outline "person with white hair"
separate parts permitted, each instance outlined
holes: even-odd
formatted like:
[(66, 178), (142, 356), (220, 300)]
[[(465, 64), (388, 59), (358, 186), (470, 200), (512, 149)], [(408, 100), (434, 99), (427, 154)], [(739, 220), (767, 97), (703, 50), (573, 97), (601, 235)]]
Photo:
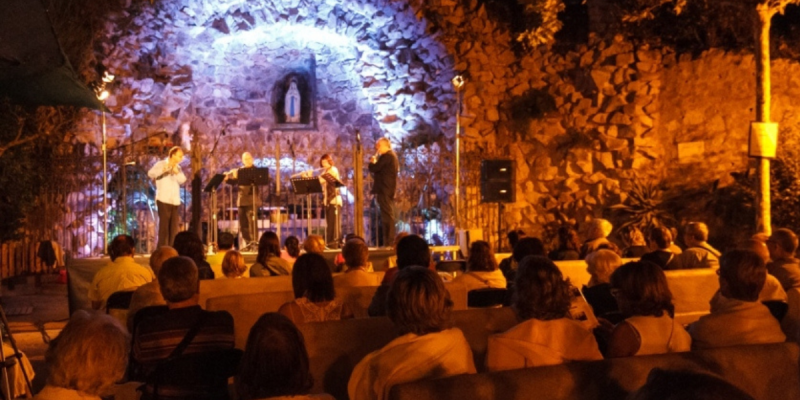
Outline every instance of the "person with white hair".
[(609, 313), (618, 312), (618, 307), (616, 301), (611, 293), (610, 277), (613, 272), (622, 265), (622, 260), (619, 255), (612, 251), (607, 249), (601, 249), (586, 256), (587, 270), (591, 277), (588, 283), (581, 290), (585, 298), (597, 316), (603, 316)]
[(707, 243), (709, 232), (707, 225), (701, 222), (690, 222), (685, 226), (683, 239), (687, 247), (683, 252), (675, 256), (674, 265), (672, 269), (719, 268), (719, 262), (720, 252)]
[(98, 400), (111, 394), (114, 384), (123, 378), (127, 367), (130, 345), (129, 335), (120, 322), (108, 315), (80, 310), (73, 315), (58, 337), (51, 341), (45, 357), (49, 370), (46, 385), (34, 398), (34, 400)]
[(613, 229), (613, 225), (606, 219), (597, 218), (590, 221), (586, 228), (585, 233), (586, 239), (580, 251), (580, 258), (583, 259), (589, 254), (594, 252), (602, 248), (616, 249), (617, 246), (608, 240), (608, 237), (611, 233)]

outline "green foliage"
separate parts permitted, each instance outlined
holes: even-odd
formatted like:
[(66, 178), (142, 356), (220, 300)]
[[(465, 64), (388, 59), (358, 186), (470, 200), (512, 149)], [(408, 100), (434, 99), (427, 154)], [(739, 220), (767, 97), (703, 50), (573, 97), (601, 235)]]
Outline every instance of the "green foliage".
[(670, 226), (674, 224), (674, 219), (667, 211), (664, 192), (659, 186), (652, 182), (639, 182), (635, 181), (631, 189), (628, 194), (628, 198), (622, 203), (614, 205), (609, 208), (625, 221), (618, 228), (619, 231), (623, 231), (630, 227), (634, 227), (638, 228), (644, 232), (649, 232), (652, 228), (660, 226)]
[[(20, 238), (25, 233), (22, 229), (26, 213), (32, 210), (35, 198), (51, 174), (49, 159), (52, 153), (44, 135), (36, 141), (30, 141), (7, 148), (0, 159), (0, 203), (0, 243)], [(18, 118), (18, 109), (3, 101), (0, 105), (0, 143), (6, 144), (14, 141), (28, 130), (28, 121)]]
[(526, 47), (531, 48), (545, 44), (550, 44), (554, 42), (556, 33), (561, 30), (563, 24), (558, 17), (558, 13), (565, 11), (565, 5), (563, 0), (517, 0), (524, 5), (524, 14), (527, 20), (534, 21), (531, 27), (522, 32), (517, 36), (516, 40), (523, 43)]

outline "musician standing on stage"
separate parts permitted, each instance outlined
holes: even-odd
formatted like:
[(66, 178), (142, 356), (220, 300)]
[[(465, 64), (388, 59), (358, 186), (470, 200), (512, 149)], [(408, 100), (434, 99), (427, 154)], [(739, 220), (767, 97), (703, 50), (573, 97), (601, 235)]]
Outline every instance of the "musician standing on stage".
[[(340, 228), (340, 210), (342, 206), (342, 199), (335, 183), (340, 179), (339, 171), (334, 165), (332, 158), (329, 154), (324, 154), (320, 160), (320, 165), (323, 169), (320, 175), (320, 181), (323, 187), (324, 199), (324, 203), (326, 207), (326, 239), (330, 248), (338, 248), (341, 233)], [(331, 175), (329, 176), (335, 179), (324, 179), (325, 174)]]
[(379, 240), (379, 246), (390, 246), (393, 242), (395, 234), (394, 205), (394, 200), (399, 164), (396, 154), (392, 151), (389, 139), (384, 137), (380, 139), (376, 142), (376, 146), (377, 154), (371, 157), (369, 166), (368, 167), (373, 176), (374, 181), (372, 189), (379, 207), (381, 216), (380, 223), (381, 240)]
[(179, 164), (185, 155), (181, 148), (176, 146), (170, 149), (168, 153), (168, 158), (158, 161), (148, 172), (148, 176), (156, 181), (156, 201), (159, 219), (158, 240), (158, 246), (171, 246), (176, 235), (179, 229), (179, 207), (181, 203), (180, 190), (180, 186), (186, 181), (186, 177), (182, 171)]
[[(238, 194), (238, 215), (240, 231), (246, 246), (255, 242), (251, 229), (252, 218), (254, 210), (254, 201), (258, 202), (259, 198), (254, 199), (254, 192), (255, 188), (252, 185), (242, 186), (240, 184)], [(237, 184), (238, 176), (238, 172), (243, 169), (254, 167), (254, 160), (252, 156), (249, 152), (244, 152), (241, 157), (243, 166), (242, 168), (234, 169), (228, 172), (225, 179), (230, 184)]]

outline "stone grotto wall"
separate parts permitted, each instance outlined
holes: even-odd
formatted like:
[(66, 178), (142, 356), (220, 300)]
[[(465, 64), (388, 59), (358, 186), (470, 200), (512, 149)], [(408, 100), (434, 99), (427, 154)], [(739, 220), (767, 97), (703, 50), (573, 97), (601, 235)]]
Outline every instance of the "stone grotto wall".
[[(518, 227), (545, 237), (560, 223), (581, 223), (593, 217), (607, 215), (608, 206), (625, 201), (634, 183), (651, 182), (670, 188), (731, 185), (730, 172), (747, 169), (747, 132), (755, 101), (753, 56), (711, 50), (696, 57), (677, 55), (670, 48), (637, 47), (619, 37), (605, 39), (592, 35), (589, 42), (566, 51), (543, 47), (516, 54), (509, 30), (489, 17), (484, 7), (474, 0), (272, 1), (162, 0), (151, 6), (145, 2), (109, 23), (109, 37), (102, 50), (105, 64), (119, 81), (107, 103), (112, 112), (108, 122), (111, 147), (142, 140), (162, 140), (186, 125), (202, 140), (204, 172), (209, 173), (233, 167), (240, 151), (251, 150), (259, 157), (287, 156), (290, 148), (310, 163), (328, 148), (341, 156), (340, 169), (352, 166), (351, 150), (356, 130), (363, 132), (367, 155), (375, 139), (385, 135), (395, 140), (402, 156), (400, 211), (412, 209), (423, 190), (434, 190), (443, 201), (446, 217), (452, 222), (456, 92), (450, 81), (458, 73), (468, 78), (463, 91), (463, 228), (483, 228), (487, 239), (496, 239), (496, 206), (478, 203), (478, 165), (485, 158), (513, 158), (517, 163), (516, 202), (505, 207), (504, 229)], [(270, 103), (273, 84), (288, 72), (311, 68), (316, 76), (316, 129), (277, 130)], [(775, 60), (773, 67), (773, 115), (783, 131), (797, 129), (800, 118), (794, 110), (800, 98), (799, 64)], [(77, 133), (80, 141), (98, 143), (97, 117), (89, 115)]]

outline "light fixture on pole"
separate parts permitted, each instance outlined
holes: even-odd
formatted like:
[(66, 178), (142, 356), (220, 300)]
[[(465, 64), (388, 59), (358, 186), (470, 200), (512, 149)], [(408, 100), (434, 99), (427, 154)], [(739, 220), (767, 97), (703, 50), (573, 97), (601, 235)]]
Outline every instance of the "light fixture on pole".
[(107, 255), (108, 237), (108, 191), (107, 168), (107, 136), (105, 110), (105, 100), (111, 95), (105, 87), (114, 80), (115, 76), (105, 71), (101, 82), (96, 88), (96, 96), (103, 104), (103, 109), (101, 109), (102, 133), (103, 172), (103, 253)]
[(460, 237), (459, 228), (461, 227), (460, 220), (460, 147), (461, 125), (462, 93), (462, 89), (466, 81), (466, 79), (461, 75), (457, 75), (452, 79), (452, 83), (456, 91), (457, 99), (456, 121), (455, 144), (455, 159), (456, 169), (455, 173), (456, 177), (455, 190), (455, 221), (456, 243), (460, 246)]

